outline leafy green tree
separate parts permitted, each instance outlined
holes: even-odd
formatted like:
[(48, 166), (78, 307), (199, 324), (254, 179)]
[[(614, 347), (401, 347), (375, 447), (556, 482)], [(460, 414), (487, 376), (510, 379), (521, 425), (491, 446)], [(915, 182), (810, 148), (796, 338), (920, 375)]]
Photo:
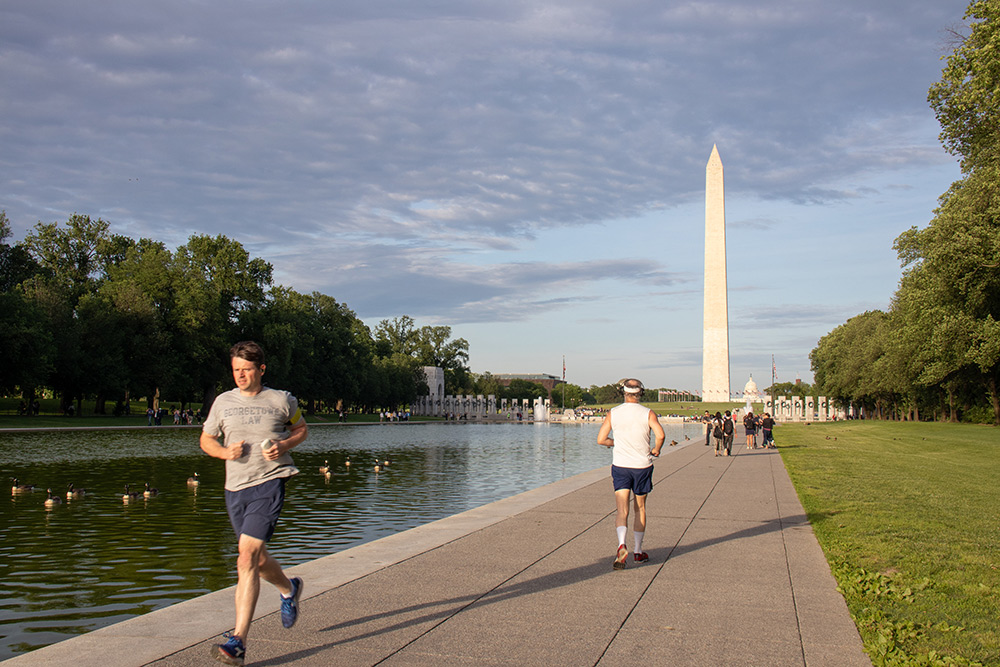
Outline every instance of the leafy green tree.
[(940, 80), (930, 88), (928, 99), (941, 126), (940, 138), (945, 148), (953, 154), (960, 156), (963, 172), (970, 173), (979, 167), (995, 164), (1000, 156), (1000, 68), (997, 64), (997, 54), (1000, 49), (1000, 5), (994, 0), (975, 0), (968, 5), (965, 17), (970, 23), (969, 34), (962, 39), (952, 54), (948, 57)]
[(820, 339), (810, 356), (815, 383), (821, 392), (843, 405), (854, 405), (872, 412), (880, 399), (869, 381), (870, 372), (879, 354), (878, 345), (872, 342), (879, 340), (879, 328), (888, 316), (881, 310), (867, 312), (850, 319)]
[[(552, 395), (553, 405), (561, 408), (570, 407), (578, 407), (582, 405), (595, 403), (596, 399), (591, 393), (579, 386), (571, 383), (557, 386), (553, 391)], [(562, 404), (565, 396), (565, 405)]]
[(509, 384), (503, 391), (500, 397), (511, 399), (533, 399), (548, 396), (548, 392), (545, 388), (538, 384), (527, 380), (515, 378), (511, 380)]
[(49, 378), (52, 357), (54, 353), (52, 336), (42, 312), (35, 303), (26, 297), (18, 285), (36, 275), (39, 268), (25, 248), (19, 244), (11, 246), (6, 242), (12, 235), (10, 224), (5, 211), (0, 211), (0, 351), (0, 391), (9, 392), (21, 387), (27, 401), (34, 399), (34, 388), (45, 383)]
[(406, 315), (380, 321), (373, 333), (376, 344), (376, 351), (379, 356), (386, 357), (395, 354), (401, 354), (409, 356), (416, 356), (418, 347), (418, 338), (414, 319)]
[(75, 398), (78, 402), (94, 380), (89, 373), (86, 347), (94, 344), (78, 309), (81, 299), (96, 292), (104, 277), (105, 265), (102, 261), (102, 252), (109, 242), (108, 223), (100, 219), (93, 220), (88, 216), (73, 214), (65, 226), (54, 223), (38, 223), (25, 239), (25, 248), (39, 267), (39, 273), (21, 284), (28, 298), (33, 300), (43, 314), (54, 344), (50, 384), (60, 395), (62, 408), (66, 410)]
[(264, 300), (265, 290), (272, 283), (272, 266), (261, 258), (251, 258), (241, 244), (222, 235), (211, 237), (202, 235), (192, 237), (174, 253), (172, 266), (175, 306), (170, 322), (174, 335), (174, 345), (185, 362), (184, 376), (176, 388), (188, 398), (199, 398), (206, 409), (213, 402), (219, 386), (228, 380), (228, 350), (234, 342), (239, 329), (237, 325), (240, 314), (261, 306)]
[(366, 387), (364, 375), (371, 368), (372, 344), (370, 333), (351, 310), (331, 297), (315, 292), (308, 296), (284, 287), (271, 288), (263, 307), (246, 312), (241, 319), (242, 337), (258, 340), (265, 349), (268, 357), (269, 383), (294, 393), (310, 412), (314, 412), (319, 401), (332, 406), (357, 403)]
[(996, 424), (1000, 426), (1000, 355), (996, 354), (997, 345), (993, 339), (996, 321), (1000, 321), (1000, 193), (994, 185), (1000, 181), (1000, 165), (977, 169), (958, 182), (944, 195), (929, 226), (921, 230), (912, 227), (898, 237), (895, 246), (915, 291), (919, 290), (928, 309), (937, 313), (931, 335), (936, 356), (926, 379), (936, 376), (939, 382), (966, 371), (974, 374), (992, 403)]
[(63, 228), (57, 223), (38, 223), (25, 239), (26, 248), (52, 286), (62, 291), (66, 302), (73, 307), (83, 295), (94, 291), (96, 282), (103, 277), (104, 266), (101, 260), (101, 252), (110, 239), (108, 234), (109, 224), (101, 219), (93, 220), (88, 216), (74, 214)]
[(175, 289), (172, 265), (172, 255), (162, 243), (147, 239), (141, 239), (116, 252), (116, 256), (109, 260), (106, 279), (97, 293), (115, 314), (119, 353), (125, 376), (117, 394), (120, 403), (127, 405), (132, 395), (153, 397), (159, 388), (171, 392), (179, 385), (185, 363), (178, 353), (171, 332)]
[(590, 387), (590, 393), (594, 396), (596, 404), (606, 404), (617, 403), (621, 401), (621, 393), (617, 387), (611, 383), (607, 385), (599, 386), (594, 385)]
[(12, 292), (19, 284), (38, 273), (40, 268), (22, 244), (9, 245), (7, 241), (12, 235), (10, 224), (5, 211), (0, 211), (0, 293)]

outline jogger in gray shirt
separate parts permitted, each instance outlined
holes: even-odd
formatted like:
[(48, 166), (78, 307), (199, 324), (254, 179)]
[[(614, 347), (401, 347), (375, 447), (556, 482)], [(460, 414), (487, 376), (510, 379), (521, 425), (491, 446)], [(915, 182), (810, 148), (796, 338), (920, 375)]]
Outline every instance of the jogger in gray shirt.
[(283, 627), (290, 628), (296, 622), (303, 583), (299, 577), (289, 579), (275, 559), (267, 551), (266, 544), (272, 535), (283, 505), (285, 480), (298, 472), (288, 452), (307, 438), (308, 429), (295, 398), (289, 393), (264, 387), (261, 380), (265, 370), (263, 350), (254, 342), (247, 341), (235, 344), (229, 353), (236, 389), (219, 396), (212, 406), (200, 437), (200, 447), (209, 455), (226, 461), (226, 504), (238, 543), (235, 629), (225, 643), (212, 646), (211, 656), (225, 664), (244, 665), (245, 644), (259, 593), (261, 577), (279, 589), (281, 596), (281, 612)]

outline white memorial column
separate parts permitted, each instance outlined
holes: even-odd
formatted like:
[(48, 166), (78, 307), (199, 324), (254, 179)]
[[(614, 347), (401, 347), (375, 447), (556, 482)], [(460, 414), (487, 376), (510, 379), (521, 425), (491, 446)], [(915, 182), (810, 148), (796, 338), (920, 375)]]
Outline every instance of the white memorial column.
[(730, 398), (728, 319), (724, 185), (723, 165), (716, 146), (714, 146), (706, 168), (706, 202), (703, 333), (703, 400), (707, 402), (728, 402)]

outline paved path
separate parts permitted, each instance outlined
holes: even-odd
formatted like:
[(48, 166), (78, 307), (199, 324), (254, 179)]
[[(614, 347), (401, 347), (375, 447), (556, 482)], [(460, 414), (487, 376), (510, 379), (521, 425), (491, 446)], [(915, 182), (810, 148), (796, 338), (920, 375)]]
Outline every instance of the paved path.
[[(871, 664), (776, 450), (734, 449), (735, 457), (716, 457), (705, 445), (691, 441), (666, 451), (655, 466), (655, 487), (648, 500), (647, 562), (616, 572), (611, 566), (615, 550), (614, 503), (608, 470), (597, 470), (290, 569), (306, 581), (300, 621), (291, 631), (280, 628), (276, 592), (265, 584), (248, 645), (248, 665), (671, 665), (850, 666)], [(233, 623), (232, 589), (227, 589), (51, 646), (4, 663), (8, 665), (136, 665), (179, 666), (217, 664), (208, 657), (209, 646)]]

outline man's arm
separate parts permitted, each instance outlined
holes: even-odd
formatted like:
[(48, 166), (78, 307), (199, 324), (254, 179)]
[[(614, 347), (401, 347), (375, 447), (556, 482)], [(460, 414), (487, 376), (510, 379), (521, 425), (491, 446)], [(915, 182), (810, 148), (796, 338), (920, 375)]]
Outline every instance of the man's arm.
[(665, 441), (665, 434), (664, 430), (659, 422), (658, 417), (653, 410), (649, 410), (648, 423), (654, 434), (655, 438), (655, 444), (651, 451), (652, 455), (656, 457), (660, 456), (660, 451)]
[(213, 436), (202, 430), (199, 443), (202, 450), (207, 454), (215, 458), (226, 460), (235, 460), (241, 458), (244, 454), (245, 443), (242, 441), (238, 443), (234, 443), (228, 447), (223, 446), (219, 441), (218, 436)]
[(289, 451), (305, 440), (308, 434), (308, 428), (305, 419), (300, 417), (299, 421), (290, 427), (290, 435), (283, 440), (273, 440), (271, 447), (262, 452), (265, 458), (272, 461), (277, 459), (283, 454)]
[(614, 439), (609, 437), (611, 430), (610, 411), (606, 416), (599, 431), (597, 439), (597, 444), (610, 448), (614, 446)]

